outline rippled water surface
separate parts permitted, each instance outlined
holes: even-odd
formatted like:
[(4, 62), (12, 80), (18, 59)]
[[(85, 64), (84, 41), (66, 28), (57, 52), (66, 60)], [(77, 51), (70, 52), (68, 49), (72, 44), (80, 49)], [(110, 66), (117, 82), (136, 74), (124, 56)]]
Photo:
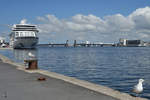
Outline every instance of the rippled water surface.
[(51, 71), (63, 74), (68, 76), (75, 77), (79, 79), (85, 80), (98, 84), (104, 85), (120, 91), (132, 94), (131, 92), (130, 92), (132, 88), (137, 82), (139, 78), (143, 78), (145, 80), (144, 87), (144, 91), (141, 95), (141, 97), (150, 98), (150, 48), (148, 47), (99, 47), (91, 48), (93, 47), (77, 48), (71, 48), (57, 47), (53, 48), (47, 47), (40, 47), (35, 50), (0, 50), (0, 53), (18, 62), (22, 62), (24, 58), (25, 59), (28, 59), (28, 52), (32, 52), (35, 56), (36, 55), (39, 61), (39, 66), (41, 69), (45, 69)]

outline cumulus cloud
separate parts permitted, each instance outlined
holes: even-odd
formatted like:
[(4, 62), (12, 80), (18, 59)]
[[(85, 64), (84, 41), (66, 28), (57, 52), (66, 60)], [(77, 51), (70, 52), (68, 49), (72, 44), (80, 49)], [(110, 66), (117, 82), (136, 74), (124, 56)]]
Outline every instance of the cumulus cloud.
[(114, 42), (119, 40), (119, 38), (136, 39), (140, 39), (144, 40), (149, 41), (150, 35), (150, 7), (144, 7), (146, 8), (141, 8), (137, 9), (127, 16), (124, 16), (120, 14), (105, 16), (102, 18), (99, 17), (91, 14), (87, 15), (79, 14), (76, 15), (71, 17), (72, 18), (60, 19), (58, 18), (54, 15), (49, 14), (43, 17), (39, 17), (36, 19), (40, 22), (39, 26), (40, 32), (40, 36), (42, 37), (41, 41), (48, 39), (47, 41), (51, 42), (51, 40), (56, 41), (62, 41), (62, 42), (66, 40), (78, 40), (83, 41), (88, 40), (93, 42), (97, 41), (104, 42)]

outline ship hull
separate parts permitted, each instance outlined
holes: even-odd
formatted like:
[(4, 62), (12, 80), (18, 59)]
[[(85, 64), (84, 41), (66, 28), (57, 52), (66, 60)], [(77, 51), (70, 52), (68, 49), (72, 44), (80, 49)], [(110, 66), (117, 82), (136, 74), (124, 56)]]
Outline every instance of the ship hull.
[(16, 49), (31, 49), (29, 48), (33, 49), (31, 48), (36, 48), (36, 46), (38, 43), (38, 37), (17, 37), (19, 38), (15, 38), (13, 45), (13, 48)]

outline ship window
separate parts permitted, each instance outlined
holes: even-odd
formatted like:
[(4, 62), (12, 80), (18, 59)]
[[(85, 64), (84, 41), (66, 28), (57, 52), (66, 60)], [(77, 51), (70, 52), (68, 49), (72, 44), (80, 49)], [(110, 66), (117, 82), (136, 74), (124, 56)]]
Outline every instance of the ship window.
[(17, 31), (15, 35), (17, 38), (19, 35), (19, 33)]
[(20, 32), (20, 36), (23, 36), (23, 34), (24, 33)]
[(31, 32), (31, 36), (34, 36), (34, 32)]
[(26, 32), (26, 36), (29, 36), (29, 32)]
[(22, 36), (25, 36), (25, 34), (26, 33), (22, 32)]
[(30, 37), (30, 32), (28, 32), (28, 36)]
[(27, 36), (27, 32), (25, 32), (25, 36)]

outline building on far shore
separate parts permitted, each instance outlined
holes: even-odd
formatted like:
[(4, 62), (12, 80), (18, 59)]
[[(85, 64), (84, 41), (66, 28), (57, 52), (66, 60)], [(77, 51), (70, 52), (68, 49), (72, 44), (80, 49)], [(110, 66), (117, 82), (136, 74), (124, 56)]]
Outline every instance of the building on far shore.
[(146, 42), (145, 42), (141, 40), (131, 40), (120, 38), (122, 39), (119, 39), (118, 47), (119, 46), (132, 47), (138, 47), (143, 46), (147, 46)]
[(0, 38), (0, 44), (6, 43), (5, 42), (5, 38), (1, 37)]
[(9, 45), (9, 43), (5, 41), (5, 38), (4, 37), (0, 37), (0, 47), (8, 47)]

